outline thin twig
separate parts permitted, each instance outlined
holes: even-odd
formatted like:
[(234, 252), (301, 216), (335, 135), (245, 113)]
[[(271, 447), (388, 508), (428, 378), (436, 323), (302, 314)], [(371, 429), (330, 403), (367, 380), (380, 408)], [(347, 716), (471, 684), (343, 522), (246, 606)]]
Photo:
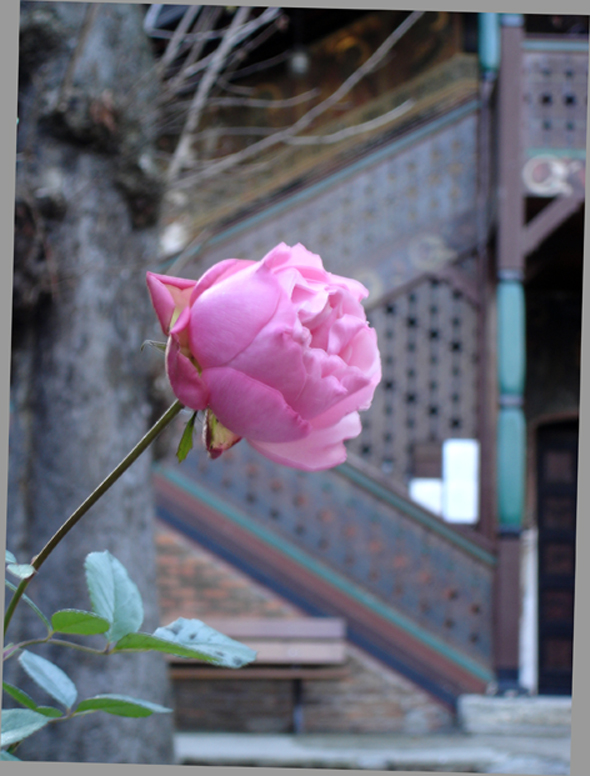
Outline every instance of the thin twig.
[(314, 136), (297, 136), (285, 139), (287, 144), (302, 145), (327, 144), (338, 142), (353, 136), (374, 130), (398, 118), (409, 111), (415, 103), (411, 98), (400, 105), (384, 114), (371, 120), (341, 130), (328, 135)]
[(167, 174), (168, 182), (174, 179), (190, 153), (192, 136), (198, 125), (205, 102), (218, 74), (223, 67), (227, 56), (240, 39), (240, 32), (251, 11), (250, 7), (242, 7), (237, 10), (225, 36), (215, 51), (212, 59), (199, 85), (187, 117), (186, 123), (181, 135)]
[(207, 106), (224, 107), (240, 107), (267, 108), (271, 109), (278, 108), (292, 107), (312, 99), (318, 95), (320, 90), (315, 88), (290, 98), (280, 99), (260, 99), (248, 97), (225, 97), (213, 98), (209, 100)]
[(107, 655), (106, 649), (97, 649), (65, 640), (48, 637), (43, 639), (32, 639), (13, 645), (6, 649), (3, 655), (3, 660), (6, 661), (16, 653), (30, 646), (49, 643), (72, 648), (88, 653), (100, 655)]
[(190, 28), (201, 9), (201, 6), (195, 5), (187, 8), (164, 52), (159, 65), (164, 70), (175, 59), (182, 44), (186, 38), (186, 34)]
[(374, 69), (390, 50), (413, 25), (423, 16), (425, 12), (412, 12), (393, 32), (365, 63), (343, 82), (340, 87), (321, 103), (310, 110), (289, 128), (281, 130), (270, 136), (249, 146), (243, 150), (227, 156), (209, 165), (199, 173), (189, 175), (178, 181), (177, 186), (189, 187), (198, 181), (210, 178), (276, 145), (286, 141), (308, 127), (315, 119), (337, 103), (366, 75)]
[[(190, 51), (182, 65), (180, 70), (168, 83), (165, 87), (174, 93), (181, 89), (187, 76), (187, 70), (199, 59), (207, 41), (207, 37), (204, 36), (195, 38)], [(196, 24), (195, 28), (198, 33), (208, 30), (212, 30), (223, 12), (223, 7), (215, 6), (210, 6), (204, 8)]]
[[(281, 9), (275, 8), (267, 8), (260, 16), (250, 22), (246, 23), (237, 31), (234, 26), (235, 16), (228, 28), (225, 28), (221, 45), (231, 31), (234, 47), (248, 37), (260, 27), (273, 21)], [(186, 69), (185, 74), (185, 78), (195, 75), (205, 69), (215, 57), (218, 48), (216, 50)], [(252, 9), (239, 8), (237, 13), (244, 10), (252, 11)]]
[(67, 67), (60, 89), (57, 105), (58, 110), (65, 110), (69, 100), (73, 85), (75, 70), (99, 10), (100, 6), (96, 3), (91, 3), (87, 7), (75, 48)]
[[(232, 78), (242, 78), (276, 66), (288, 60), (291, 55), (291, 51), (285, 51), (273, 57), (253, 64), (232, 72)], [(252, 91), (252, 87), (241, 87), (230, 83), (223, 75), (219, 81), (219, 85), (227, 91), (237, 93), (247, 93)]]

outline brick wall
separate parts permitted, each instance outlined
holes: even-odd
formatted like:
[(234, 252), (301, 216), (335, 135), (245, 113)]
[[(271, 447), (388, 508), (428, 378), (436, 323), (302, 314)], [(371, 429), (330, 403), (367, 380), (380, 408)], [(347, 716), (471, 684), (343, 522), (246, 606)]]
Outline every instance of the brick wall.
[(302, 616), (300, 610), (203, 548), (185, 536), (158, 521), (156, 535), (157, 563), (157, 577), (162, 625), (181, 617), (201, 619), (206, 622), (208, 618), (221, 617), (287, 617)]
[[(304, 731), (311, 733), (329, 732), (348, 733), (426, 733), (448, 729), (453, 722), (450, 712), (437, 701), (399, 674), (384, 666), (355, 647), (348, 645), (347, 676), (341, 679), (303, 681)], [(295, 617), (303, 614), (299, 609), (176, 531), (159, 522), (157, 533), (158, 580), (162, 623), (166, 624), (181, 616), (200, 619), (229, 616), (270, 617)], [(293, 700), (293, 684), (287, 680), (243, 679), (195, 680), (187, 679), (173, 681), (176, 729), (184, 731), (204, 731), (285, 733), (291, 730)]]

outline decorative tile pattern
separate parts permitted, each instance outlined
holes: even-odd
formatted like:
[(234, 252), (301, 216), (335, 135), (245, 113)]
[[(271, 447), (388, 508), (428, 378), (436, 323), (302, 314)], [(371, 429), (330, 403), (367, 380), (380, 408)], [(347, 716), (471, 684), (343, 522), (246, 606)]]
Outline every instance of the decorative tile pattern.
[(278, 466), (259, 455), (245, 443), (240, 444), (212, 462), (201, 448), (194, 450), (183, 464), (183, 473), (246, 514), (255, 523), (278, 534), (358, 584), (414, 623), (455, 649), (484, 665), (488, 665), (491, 657), (492, 568), (473, 554), (410, 515), (362, 489), (337, 470), (310, 474)]
[(523, 56), (523, 93), (524, 109), (522, 119), (523, 148), (568, 151), (585, 151), (586, 145), (588, 63), (588, 52), (566, 51), (524, 51)]
[(291, 198), (279, 203), (215, 239), (204, 254), (202, 264), (208, 266), (224, 258), (233, 257), (257, 260), (282, 240), (290, 245), (300, 242), (310, 250), (321, 255), (327, 268), (332, 272), (354, 276), (366, 284), (374, 296), (385, 293), (427, 270), (435, 269), (473, 248), (476, 239), (474, 209), (476, 189), (476, 113), (472, 113), (401, 148), (395, 143), (350, 168)]
[(447, 282), (433, 277), (427, 277), (407, 291), (402, 291), (370, 311), (369, 320), (377, 332), (383, 367), (383, 379), (377, 389), (371, 408), (363, 414), (363, 430), (360, 436), (348, 443), (349, 449), (405, 487), (413, 472), (413, 447), (418, 443), (441, 443), (448, 438), (478, 438), (478, 336), (479, 318), (477, 306), (460, 291)]

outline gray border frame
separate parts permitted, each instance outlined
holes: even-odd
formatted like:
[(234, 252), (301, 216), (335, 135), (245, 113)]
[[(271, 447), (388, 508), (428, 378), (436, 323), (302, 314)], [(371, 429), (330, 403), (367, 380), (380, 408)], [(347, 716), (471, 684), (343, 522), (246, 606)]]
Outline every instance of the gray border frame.
[[(10, 351), (16, 129), (18, 30), (19, 0), (3, 0), (0, 33), (0, 103), (3, 109), (0, 113), (1, 150), (0, 157), (1, 184), (0, 193), (0, 235), (2, 239), (2, 251), (0, 292), (0, 551), (5, 547), (5, 510), (7, 487)], [(589, 618), (584, 616), (586, 601), (582, 593), (590, 584), (590, 565), (582, 562), (584, 550), (590, 548), (590, 522), (580, 518), (587, 513), (590, 503), (590, 478), (579, 477), (577, 555), (574, 656), (574, 672), (571, 776), (585, 776), (588, 758), (587, 721), (590, 715), (590, 674), (584, 658), (590, 649)], [(479, 0), (446, 3), (441, 0), (415, 0), (411, 3), (403, 3), (398, 0), (373, 0), (368, 4), (376, 10), (393, 8), (474, 12), (483, 11), (535, 13), (590, 14), (590, 5), (581, 0), (517, 0), (515, 9), (515, 2), (483, 2)], [(590, 387), (590, 277), (587, 271), (584, 278), (582, 332), (582, 370), (580, 418), (580, 472), (590, 465), (590, 400), (587, 395)], [(41, 763), (5, 764), (7, 774), (79, 774), (80, 765), (75, 763)], [(345, 771), (258, 768), (259, 776), (343, 776), (370, 776), (381, 771)], [(353, 0), (304, 0), (297, 2), (286, 0), (281, 6), (354, 8), (367, 7), (364, 3)], [(124, 776), (131, 769), (144, 769), (146, 776), (151, 766), (85, 764), (92, 776), (98, 776), (106, 766), (110, 776)], [(188, 766), (196, 775), (227, 776), (248, 776), (253, 769)], [(590, 257), (590, 208), (586, 210), (585, 231), (585, 259)], [(159, 766), (158, 772), (175, 773), (178, 766)], [(260, 6), (264, 3), (247, 0), (242, 5)], [(207, 0), (208, 4), (226, 4), (215, 0)], [(588, 144), (590, 148), (590, 122), (588, 122)], [(4, 600), (3, 586), (0, 601)]]

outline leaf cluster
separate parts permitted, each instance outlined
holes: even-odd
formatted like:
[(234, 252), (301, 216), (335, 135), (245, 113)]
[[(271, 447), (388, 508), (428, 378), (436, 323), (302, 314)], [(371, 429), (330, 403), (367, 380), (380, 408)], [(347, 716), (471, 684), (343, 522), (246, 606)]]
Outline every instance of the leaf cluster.
[[(85, 560), (85, 576), (92, 610), (65, 609), (55, 612), (49, 620), (27, 595), (22, 597), (47, 628), (47, 637), (4, 647), (4, 660), (18, 654), (18, 663), (35, 683), (60, 706), (40, 705), (22, 690), (4, 681), (3, 690), (23, 708), (2, 709), (0, 753), (0, 760), (17, 760), (13, 753), (21, 741), (49, 724), (85, 714), (101, 711), (118, 716), (145, 717), (155, 713), (166, 713), (172, 710), (151, 702), (116, 694), (101, 694), (79, 701), (76, 686), (67, 674), (55, 664), (25, 648), (37, 644), (52, 643), (100, 655), (117, 653), (154, 651), (202, 661), (223, 667), (238, 668), (254, 660), (257, 653), (244, 645), (220, 633), (199, 620), (181, 618), (151, 634), (140, 631), (144, 616), (143, 604), (138, 588), (130, 578), (124, 566), (108, 551), (90, 553)], [(12, 553), (6, 552), (7, 571), (22, 579), (35, 572), (26, 564), (18, 564)], [(60, 636), (103, 636), (105, 643), (100, 649), (64, 639)], [(6, 579), (6, 586), (14, 592), (15, 586)]]

